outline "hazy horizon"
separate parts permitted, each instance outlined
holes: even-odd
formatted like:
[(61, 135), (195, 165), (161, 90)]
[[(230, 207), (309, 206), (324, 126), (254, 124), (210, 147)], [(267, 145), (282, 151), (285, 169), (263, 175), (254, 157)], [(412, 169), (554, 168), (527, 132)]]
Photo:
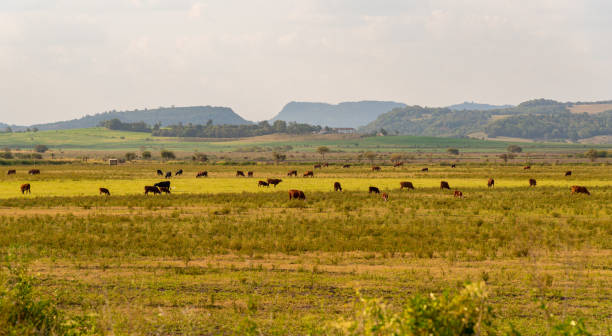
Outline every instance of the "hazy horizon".
[(202, 1), (182, 0), (4, 0), (0, 6), (0, 122), (27, 125), (71, 119), (112, 110), (128, 110), (169, 106), (211, 105), (229, 107), (247, 120), (271, 119), (290, 101), (338, 103), (343, 101), (384, 100), (424, 106), (446, 106), (467, 101), (499, 105), (512, 104), (541, 97), (563, 101), (611, 100), (612, 64), (606, 60), (612, 48), (609, 42), (612, 26), (605, 15), (612, 10), (612, 3), (597, 0), (579, 2), (542, 0), (513, 2), (480, 0), (411, 2), (399, 0), (301, 0)]

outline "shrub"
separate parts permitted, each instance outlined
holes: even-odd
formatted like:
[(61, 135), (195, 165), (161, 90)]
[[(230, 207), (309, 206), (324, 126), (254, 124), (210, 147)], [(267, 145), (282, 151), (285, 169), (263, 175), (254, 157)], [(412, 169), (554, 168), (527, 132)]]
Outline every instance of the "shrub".
[(449, 154), (455, 155), (459, 155), (459, 149), (455, 148), (448, 148), (447, 151)]
[(163, 159), (175, 159), (176, 157), (174, 153), (174, 152), (166, 150), (162, 150), (160, 154)]
[(507, 147), (507, 151), (510, 153), (520, 153), (522, 152), (522, 148), (520, 146), (516, 145), (510, 145)]
[(125, 158), (127, 161), (131, 161), (135, 160), (137, 156), (136, 153), (130, 152), (129, 152), (125, 154)]
[(34, 150), (39, 153), (45, 153), (49, 148), (45, 145), (39, 144), (34, 147)]
[(144, 159), (151, 159), (152, 155), (150, 151), (144, 151), (141, 153), (141, 157)]

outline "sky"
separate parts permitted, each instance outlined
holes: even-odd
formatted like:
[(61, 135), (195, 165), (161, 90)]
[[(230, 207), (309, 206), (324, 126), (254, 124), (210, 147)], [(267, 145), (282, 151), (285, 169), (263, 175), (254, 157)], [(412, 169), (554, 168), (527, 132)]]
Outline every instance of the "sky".
[(563, 101), (612, 100), (612, 19), (612, 0), (424, 0), (420, 1), (402, 0), (0, 0), (0, 122), (23, 125), (70, 119), (111, 110), (125, 110), (171, 106), (213, 105), (229, 107), (248, 120), (271, 119), (289, 101), (313, 101), (334, 103), (363, 100), (394, 100), (412, 105), (443, 106), (469, 101), (497, 104), (515, 104), (534, 98), (548, 98)]

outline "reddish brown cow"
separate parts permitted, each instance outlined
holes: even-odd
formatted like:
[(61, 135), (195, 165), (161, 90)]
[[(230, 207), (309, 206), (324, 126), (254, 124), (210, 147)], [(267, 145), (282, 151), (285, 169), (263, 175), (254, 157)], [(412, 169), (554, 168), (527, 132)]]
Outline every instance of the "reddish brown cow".
[(13, 170), (8, 170), (7, 175), (12, 175), (16, 174), (16, 170), (12, 169)]
[(461, 191), (457, 190), (455, 190), (454, 193), (454, 197), (463, 197), (463, 195)]
[(345, 168), (349, 168), (352, 166), (350, 164), (346, 164), (341, 167)]
[(530, 166), (526, 166), (522, 169), (527, 170), (531, 169), (531, 167)]
[(590, 195), (590, 193), (587, 189), (586, 187), (582, 186), (571, 186), (571, 192), (572, 194), (579, 193), (583, 193), (589, 195)]
[(268, 178), (267, 181), (269, 185), (274, 185), (275, 188), (280, 182), (281, 184), (282, 180), (280, 179), (276, 179)]
[(293, 190), (289, 190), (289, 200), (295, 199), (300, 200), (304, 200), (306, 199), (305, 195), (303, 191), (297, 190), (291, 189)]
[(249, 177), (253, 177), (253, 173), (254, 172), (250, 171), (248, 172), (247, 173), (248, 178)]
[(204, 177), (208, 177), (208, 172), (206, 171), (202, 171), (197, 173), (196, 178)]
[(25, 183), (27, 184), (22, 184), (20, 188), (22, 193), (23, 194), (27, 192), (27, 193), (31, 193), (31, 187), (29, 183)]
[(570, 176), (572, 175), (572, 171), (566, 171), (565, 174), (566, 178), (568, 176)]
[(33, 169), (29, 170), (28, 174), (32, 175), (36, 175), (40, 174), (40, 170), (38, 169)]
[(371, 193), (380, 194), (380, 190), (377, 187), (371, 186), (370, 185), (369, 190), (370, 195)]
[(422, 168), (421, 171), (424, 172), (428, 172), (428, 168)]
[(536, 181), (535, 179), (529, 179), (529, 183), (530, 187), (535, 187), (537, 182)]
[(381, 167), (377, 166), (373, 166), (372, 169), (374, 171), (381, 171)]
[(403, 188), (409, 189), (413, 189), (413, 190), (415, 189), (412, 183), (413, 182), (400, 182), (400, 190), (405, 189)]
[(291, 170), (293, 171), (289, 171), (287, 175), (288, 176), (293, 176), (297, 177), (298, 173), (297, 170)]
[(335, 182), (334, 185), (334, 191), (342, 191), (342, 188), (340, 183), (339, 182)]
[(237, 171), (236, 173), (236, 177), (243, 176), (241, 177), (245, 177), (245, 175), (243, 171)]
[(440, 188), (443, 189), (449, 189), (449, 190), (451, 189), (448, 182), (444, 181), (441, 181), (440, 184)]
[(302, 175), (304, 176), (302, 177), (314, 177), (314, 175), (313, 171), (308, 171)]
[(269, 183), (265, 182), (267, 181), (260, 181), (262, 180), (258, 181), (258, 187), (269, 187)]
[(494, 184), (495, 182), (493, 178), (489, 178), (487, 184), (488, 187), (494, 187)]
[(388, 201), (388, 197), (389, 198), (387, 193), (383, 193), (382, 196), (381, 196), (384, 201)]
[(394, 164), (394, 167), (399, 167), (403, 166), (403, 162), (398, 162)]
[(321, 169), (322, 168), (321, 164), (315, 164), (314, 167), (314, 169)]
[(159, 188), (155, 186), (146, 186), (144, 187), (145, 191), (145, 195), (149, 195), (147, 194), (151, 192), (155, 195), (158, 194), (161, 194), (161, 192)]
[(100, 195), (105, 195), (110, 196), (110, 191), (106, 188), (101, 187), (100, 189), (99, 187), (99, 191)]

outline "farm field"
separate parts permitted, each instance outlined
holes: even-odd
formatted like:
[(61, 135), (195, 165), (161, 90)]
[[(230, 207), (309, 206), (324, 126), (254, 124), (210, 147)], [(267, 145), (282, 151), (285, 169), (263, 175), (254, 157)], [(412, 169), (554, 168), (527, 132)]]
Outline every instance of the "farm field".
[[(484, 163), (452, 167), (425, 163), (398, 167), (383, 166), (381, 172), (374, 172), (367, 166), (344, 168), (334, 165), (315, 171), (315, 178), (286, 177), (288, 170), (314, 170), (306, 165), (265, 165), (231, 166), (184, 164), (128, 164), (115, 167), (95, 164), (40, 165), (41, 175), (26, 175), (29, 166), (11, 166), (18, 174), (7, 176), (5, 167), (0, 173), (0, 243), (2, 253), (28, 266), (37, 290), (56, 301), (60, 309), (70, 315), (91, 314), (105, 334), (180, 335), (257, 334), (331, 334), (336, 321), (353, 316), (358, 291), (365, 297), (380, 298), (396, 309), (416, 293), (440, 295), (444, 290), (456, 291), (469, 281), (485, 281), (489, 290), (489, 302), (497, 314), (498, 330), (509, 330), (511, 324), (525, 335), (545, 334), (548, 313), (560, 318), (582, 319), (595, 334), (609, 334), (612, 323), (612, 170), (608, 164), (534, 165), (530, 168)], [(171, 178), (172, 195), (143, 196), (143, 187), (165, 179), (156, 176), (155, 170), (174, 171), (183, 168), (183, 176)], [(277, 187), (257, 188), (258, 179), (283, 178)], [(302, 189), (307, 201), (288, 200), (287, 189)], [(592, 195), (570, 195), (570, 185), (586, 185)], [(366, 190), (373, 185), (390, 194), (388, 203)], [(417, 189), (399, 191), (399, 181), (411, 181)], [(254, 178), (234, 177), (236, 170), (254, 171)], [(19, 185), (30, 182), (33, 194), (21, 195)], [(97, 195), (98, 187), (110, 188), (111, 197)], [(452, 191), (439, 189), (440, 180), (449, 181)], [(196, 171), (209, 171), (209, 178), (195, 179)], [(342, 182), (344, 192), (333, 192), (334, 181)], [(460, 189), (465, 197), (453, 198), (453, 189)], [(486, 181), (495, 177), (495, 187), (487, 188)], [(537, 179), (537, 187), (528, 187), (529, 178)]]

